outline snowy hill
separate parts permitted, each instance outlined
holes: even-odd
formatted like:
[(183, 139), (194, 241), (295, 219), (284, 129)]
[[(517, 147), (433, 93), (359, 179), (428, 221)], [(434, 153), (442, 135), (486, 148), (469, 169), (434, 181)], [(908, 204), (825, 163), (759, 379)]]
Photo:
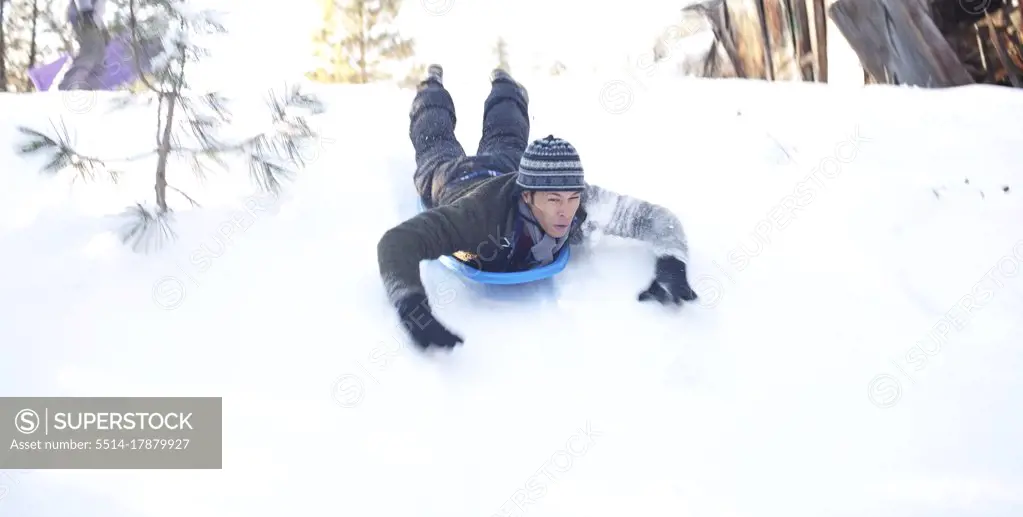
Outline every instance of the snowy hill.
[[(244, 175), (214, 177), (198, 195), (206, 208), (179, 213), (174, 245), (153, 256), (135, 255), (115, 240), (116, 212), (152, 193), (152, 165), (129, 171), (122, 185), (79, 184), (38, 174), (38, 162), (14, 155), (18, 123), (45, 130), (57, 115), (75, 129), (83, 153), (128, 155), (151, 144), (152, 107), (107, 114), (105, 97), (71, 114), (65, 100), (49, 94), (1, 95), (0, 175), (0, 395), (224, 396), (224, 449), (222, 471), (21, 471), (0, 473), (0, 517), (471, 516), (813, 517), (1018, 516), (1023, 512), (1023, 379), (1023, 279), (1023, 169), (1023, 94), (982, 86), (946, 91), (713, 81), (602, 82), (565, 79), (530, 86), (535, 138), (553, 133), (577, 144), (592, 182), (676, 209), (691, 237), (693, 283), (703, 300), (676, 313), (634, 301), (652, 275), (653, 257), (641, 246), (607, 237), (593, 253), (579, 253), (552, 286), (488, 292), (430, 263), (423, 271), (439, 317), (467, 341), (454, 355), (425, 358), (407, 349), (377, 276), (375, 246), (380, 234), (415, 211), (407, 120), (411, 93), (365, 87), (319, 89), (328, 111), (313, 121), (324, 137), (304, 174), (280, 200), (255, 196)], [(475, 148), (486, 84), (452, 85), (464, 147)]]

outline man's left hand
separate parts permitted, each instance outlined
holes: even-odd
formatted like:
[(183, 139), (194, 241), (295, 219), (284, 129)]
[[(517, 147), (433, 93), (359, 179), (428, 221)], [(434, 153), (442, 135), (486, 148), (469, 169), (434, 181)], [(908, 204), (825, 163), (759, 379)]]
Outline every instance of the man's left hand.
[(655, 278), (647, 289), (638, 295), (639, 302), (654, 300), (666, 305), (681, 305), (683, 301), (692, 301), (697, 299), (697, 295), (690, 286), (687, 279), (686, 264), (677, 258), (670, 256), (664, 256), (657, 259)]

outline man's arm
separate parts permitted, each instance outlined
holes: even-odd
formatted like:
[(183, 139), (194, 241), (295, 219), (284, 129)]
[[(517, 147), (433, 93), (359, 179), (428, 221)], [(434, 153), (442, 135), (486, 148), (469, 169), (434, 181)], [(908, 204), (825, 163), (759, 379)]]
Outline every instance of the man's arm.
[(464, 198), (454, 204), (425, 211), (387, 231), (380, 240), (377, 247), (379, 269), (390, 303), (395, 304), (413, 294), (426, 294), (421, 280), (419, 266), (421, 261), (434, 259), (460, 251), (475, 251), (478, 246), (487, 240), (486, 214), (475, 198)]
[(695, 301), (698, 297), (689, 284), (687, 276), (688, 244), (682, 225), (677, 216), (666, 208), (635, 198), (618, 194), (595, 186), (589, 186), (586, 192), (587, 225), (589, 230), (601, 230), (606, 234), (638, 240), (651, 244), (657, 256), (654, 279), (645, 291), (641, 292), (638, 297), (639, 301), (655, 300), (665, 304), (681, 305), (684, 301)]
[(586, 227), (590, 230), (599, 230), (609, 235), (639, 240), (651, 244), (657, 256), (672, 256), (683, 262), (688, 262), (688, 242), (681, 223), (676, 215), (664, 207), (618, 193), (593, 185), (587, 187), (585, 208), (587, 214)]

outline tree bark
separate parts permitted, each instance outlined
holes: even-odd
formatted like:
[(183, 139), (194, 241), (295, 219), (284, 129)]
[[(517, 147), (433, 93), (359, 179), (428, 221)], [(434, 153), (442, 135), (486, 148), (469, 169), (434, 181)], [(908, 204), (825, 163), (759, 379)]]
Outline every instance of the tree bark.
[(37, 41), (38, 37), (38, 19), (40, 14), (38, 4), (39, 0), (33, 0), (31, 37), (29, 59), (29, 63), (28, 68), (31, 69), (35, 67), (38, 51)]
[(829, 10), (829, 15), (847, 39), (868, 72), (879, 82), (924, 87), (949, 87), (973, 84), (973, 80), (947, 41), (934, 24), (922, 1), (918, 0), (836, 0)]
[(812, 3), (814, 35), (815, 71), (816, 80), (824, 83), (828, 83), (828, 50), (827, 27), (827, 12), (825, 6), (824, 0), (806, 0)]
[(6, 92), (7, 90), (6, 52), (6, 36), (4, 31), (5, 9), (6, 0), (0, 0), (0, 92)]

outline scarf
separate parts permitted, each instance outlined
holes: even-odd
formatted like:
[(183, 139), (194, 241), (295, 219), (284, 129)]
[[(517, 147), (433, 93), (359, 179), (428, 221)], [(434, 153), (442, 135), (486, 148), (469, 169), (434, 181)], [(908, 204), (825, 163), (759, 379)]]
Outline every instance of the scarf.
[(541, 265), (546, 265), (552, 263), (555, 255), (561, 248), (568, 239), (568, 234), (561, 238), (556, 239), (546, 234), (542, 229), (539, 223), (534, 217), (530, 209), (522, 199), (518, 199), (518, 205), (519, 213), (525, 220), (524, 228), (525, 227), (534, 244), (531, 248), (531, 252), (533, 259)]

